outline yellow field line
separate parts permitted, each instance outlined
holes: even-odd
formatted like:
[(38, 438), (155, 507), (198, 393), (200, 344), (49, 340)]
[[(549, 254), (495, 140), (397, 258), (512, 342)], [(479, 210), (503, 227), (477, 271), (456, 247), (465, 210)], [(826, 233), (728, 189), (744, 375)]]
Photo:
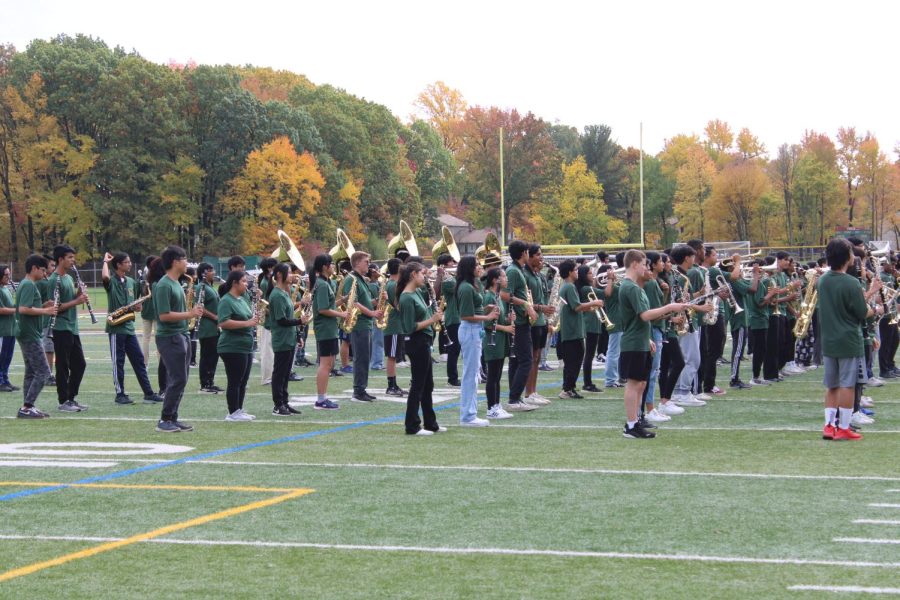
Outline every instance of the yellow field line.
[(6, 581), (70, 562), (92, 556), (196, 526), (223, 519), (243, 513), (281, 503), (313, 492), (314, 490), (301, 488), (282, 495), (220, 511), (132, 536), (122, 540), (105, 543), (73, 553), (66, 554), (50, 560), (36, 563), (23, 567), (7, 571), (0, 575), (0, 582)]
[(20, 487), (43, 486), (41, 487), (62, 486), (77, 488), (110, 489), (160, 490), (199, 491), (259, 492), (286, 493), (294, 491), (298, 488), (271, 488), (247, 486), (207, 486), (173, 485), (129, 484), (104, 484), (100, 483), (84, 484), (75, 484), (55, 482), (42, 482), (0, 481), (0, 487)]

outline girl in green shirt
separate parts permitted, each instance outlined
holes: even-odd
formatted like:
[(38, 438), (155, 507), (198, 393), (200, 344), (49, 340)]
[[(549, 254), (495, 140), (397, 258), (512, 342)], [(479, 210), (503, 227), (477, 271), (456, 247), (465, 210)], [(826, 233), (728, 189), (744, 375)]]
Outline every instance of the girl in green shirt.
[(232, 271), (228, 275), (224, 284), (225, 292), (218, 306), (218, 322), (222, 332), (216, 347), (225, 367), (227, 379), (226, 399), (229, 413), (226, 417), (226, 421), (249, 421), (256, 418), (243, 410), (246, 388), (252, 365), (252, 329), (258, 325), (258, 317), (252, 313), (250, 306), (241, 297), (247, 290), (247, 275), (241, 271)]
[(0, 391), (10, 392), (21, 389), (12, 385), (9, 379), (9, 368), (14, 354), (16, 329), (15, 304), (12, 293), (8, 287), (11, 281), (10, 268), (6, 265), (0, 265)]
[(498, 266), (489, 270), (486, 277), (484, 303), (497, 305), (499, 312), (497, 319), (484, 322), (487, 338), (483, 346), (483, 353), (486, 369), (486, 392), (488, 409), (487, 414), (488, 419), (508, 419), (514, 416), (503, 408), (500, 402), (500, 386), (505, 358), (510, 340), (510, 336), (514, 334), (515, 329), (511, 322), (514, 317), (507, 304), (500, 296), (500, 291), (507, 287), (507, 279), (505, 271)]
[(280, 263), (273, 268), (271, 286), (268, 297), (269, 306), (268, 313), (270, 324), (273, 365), (271, 384), (272, 397), (274, 406), (272, 414), (276, 416), (288, 416), (301, 413), (288, 405), (288, 386), (293, 359), (297, 343), (297, 326), (302, 324), (302, 320), (295, 318), (295, 307), (290, 296), (290, 266), (286, 263)]
[[(457, 283), (456, 290), (457, 306), (461, 320), (458, 336), (463, 363), (460, 409), (460, 424), (464, 426), (489, 426), (489, 420), (477, 418), (477, 387), (484, 332), (483, 323), (498, 319), (499, 312), (496, 306), (485, 307), (483, 297), (476, 284), (476, 280), (480, 277), (482, 268), (473, 256), (465, 256), (459, 262), (456, 275)], [(485, 314), (486, 307), (490, 311)]]

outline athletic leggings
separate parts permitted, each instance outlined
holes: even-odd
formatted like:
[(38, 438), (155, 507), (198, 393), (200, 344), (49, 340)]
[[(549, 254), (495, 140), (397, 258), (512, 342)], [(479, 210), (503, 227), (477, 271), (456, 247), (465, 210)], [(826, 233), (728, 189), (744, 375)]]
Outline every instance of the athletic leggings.
[(751, 337), (753, 348), (754, 348), (752, 366), (754, 379), (759, 379), (761, 370), (767, 353), (767, 340), (768, 328), (751, 329)]
[(485, 390), (488, 409), (500, 403), (500, 385), (502, 377), (502, 373), (505, 357), (486, 361), (486, 370), (487, 378)]
[(660, 399), (671, 399), (672, 393), (685, 364), (678, 339), (668, 337), (664, 340), (661, 358), (659, 378)]
[(593, 361), (596, 357), (597, 349), (601, 334), (597, 333), (587, 332), (585, 340), (585, 352), (582, 365), (583, 375), (583, 385), (587, 386), (592, 384), (592, 365)]
[(250, 375), (252, 364), (252, 353), (221, 353), (220, 355), (225, 367), (227, 379), (227, 386), (226, 397), (229, 414), (233, 413), (237, 410), (242, 408), (245, 399), (247, 383)]

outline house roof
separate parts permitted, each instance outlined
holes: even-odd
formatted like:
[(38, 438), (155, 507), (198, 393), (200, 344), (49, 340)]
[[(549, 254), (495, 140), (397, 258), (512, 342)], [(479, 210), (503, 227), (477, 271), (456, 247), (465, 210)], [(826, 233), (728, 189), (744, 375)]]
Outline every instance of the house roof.
[(443, 225), (450, 227), (468, 227), (469, 223), (452, 215), (448, 214), (440, 214), (438, 217), (438, 221)]
[(481, 244), (483, 243), (488, 233), (493, 230), (489, 228), (485, 228), (467, 232), (459, 236), (455, 241), (459, 244), (470, 244), (474, 243)]

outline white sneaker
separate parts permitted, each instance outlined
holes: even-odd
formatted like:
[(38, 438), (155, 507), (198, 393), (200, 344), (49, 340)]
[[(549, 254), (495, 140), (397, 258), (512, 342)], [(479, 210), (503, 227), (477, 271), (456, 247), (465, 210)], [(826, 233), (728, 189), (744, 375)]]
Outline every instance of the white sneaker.
[(801, 368), (794, 364), (787, 364), (782, 370), (783, 373), (787, 375), (799, 375), (805, 373), (805, 369)]
[(236, 412), (240, 412), (243, 415), (249, 418), (249, 420), (253, 420), (257, 417), (256, 416), (248, 413), (241, 408)]
[(531, 411), (536, 410), (536, 406), (523, 402), (517, 402), (513, 403), (509, 403), (507, 406), (507, 410), (511, 412), (527, 412)]
[(874, 424), (874, 419), (860, 412), (854, 412), (851, 417), (851, 424), (859, 426), (863, 425), (867, 425)]
[(872, 376), (867, 382), (866, 385), (870, 386), (871, 387), (880, 387), (884, 385), (884, 382), (880, 379), (876, 377)]
[(513, 418), (514, 415), (511, 414), (502, 408), (501, 404), (497, 404), (488, 411), (487, 416), (488, 419), (498, 419), (496, 420)]
[(549, 400), (535, 393), (523, 399), (525, 402), (534, 406), (542, 406), (550, 404)]
[(675, 416), (683, 414), (685, 411), (684, 409), (678, 406), (674, 402), (668, 401), (670, 402), (661, 403), (656, 410), (667, 416)]
[(224, 420), (234, 422), (249, 421), (253, 419), (251, 419), (239, 410), (237, 410), (232, 413), (226, 416)]
[(486, 419), (482, 419), (475, 417), (471, 421), (465, 422), (461, 422), (460, 425), (464, 427), (486, 427), (490, 425), (490, 422)]
[(569, 399), (572, 397), (569, 391), (562, 391), (558, 394), (558, 398), (563, 399)]
[(403, 361), (396, 364), (396, 367), (403, 368), (409, 368), (410, 364), (408, 361)]
[(874, 403), (873, 399), (869, 396), (861, 396), (860, 402), (860, 406), (864, 408), (874, 408)]
[(756, 378), (754, 378), (750, 380), (750, 385), (755, 386), (768, 386), (772, 384), (768, 382), (763, 379)]
[(413, 435), (420, 436), (430, 436), (434, 434), (435, 433), (431, 431), (423, 428), (424, 429), (421, 429)]
[(656, 408), (644, 416), (649, 421), (655, 423), (659, 423), (669, 421), (671, 420), (671, 417), (666, 415), (662, 413)]
[(444, 433), (448, 431), (447, 427), (439, 426), (437, 430), (432, 433)]
[(815, 370), (820, 366), (816, 364), (815, 364), (811, 364), (805, 368), (808, 371)]
[(700, 400), (705, 402), (711, 400), (712, 396), (711, 395), (704, 392), (705, 393), (696, 394), (694, 397), (695, 399)]
[(689, 394), (685, 396), (680, 396), (672, 398), (672, 402), (679, 406), (686, 407), (695, 407), (702, 406), (706, 405), (706, 402), (696, 397), (692, 394)]
[(448, 355), (446, 354), (440, 354), (439, 356), (439, 360), (442, 362), (447, 362), (448, 358)]

